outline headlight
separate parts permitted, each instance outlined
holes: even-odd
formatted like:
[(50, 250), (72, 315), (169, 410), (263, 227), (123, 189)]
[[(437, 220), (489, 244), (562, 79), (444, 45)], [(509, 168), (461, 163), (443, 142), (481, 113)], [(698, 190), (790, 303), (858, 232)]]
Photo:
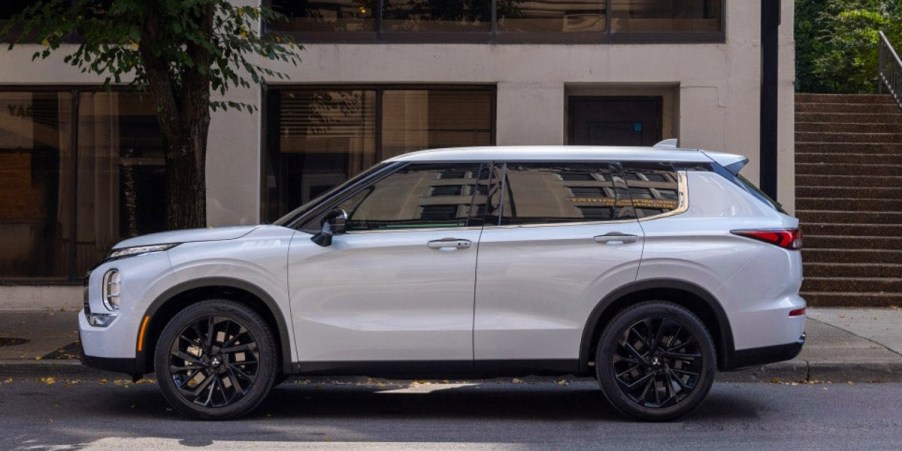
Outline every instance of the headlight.
[(163, 244), (143, 246), (139, 246), (112, 250), (107, 258), (108, 260), (141, 255), (164, 251), (176, 246), (179, 243), (170, 243), (168, 244)]
[(121, 280), (121, 273), (116, 269), (111, 269), (104, 274), (102, 281), (101, 293), (104, 306), (111, 311), (115, 311), (119, 309)]

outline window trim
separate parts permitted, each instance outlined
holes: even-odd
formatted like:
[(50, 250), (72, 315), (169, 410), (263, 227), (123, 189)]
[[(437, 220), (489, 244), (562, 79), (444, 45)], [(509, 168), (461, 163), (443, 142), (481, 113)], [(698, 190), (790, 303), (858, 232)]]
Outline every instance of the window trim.
[[(722, 0), (719, 19), (720, 31), (680, 32), (614, 32), (611, 27), (613, 0), (605, 0), (605, 30), (601, 32), (527, 32), (503, 31), (498, 28), (497, 1), (492, 0), (491, 31), (462, 32), (452, 31), (422, 31), (412, 32), (384, 31), (382, 20), (383, 0), (378, 0), (373, 18), (374, 24), (374, 32), (359, 32), (319, 31), (311, 32), (279, 30), (270, 26), (262, 31), (266, 34), (281, 34), (294, 37), (298, 42), (313, 43), (373, 43), (377, 44), (390, 43), (417, 43), (421, 44), (440, 43), (524, 44), (581, 44), (585, 45), (612, 44), (720, 44), (726, 43), (727, 11), (728, 0)], [(272, 7), (272, 0), (262, 0), (261, 6)]]

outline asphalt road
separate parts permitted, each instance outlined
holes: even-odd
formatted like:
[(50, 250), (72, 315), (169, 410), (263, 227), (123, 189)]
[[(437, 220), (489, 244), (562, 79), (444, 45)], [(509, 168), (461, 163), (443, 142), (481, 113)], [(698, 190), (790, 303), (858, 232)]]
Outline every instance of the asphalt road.
[(287, 383), (280, 386), (254, 416), (234, 422), (204, 422), (185, 420), (169, 409), (155, 385), (122, 380), (86, 379), (11, 379), (4, 377), (0, 379), (0, 449), (167, 449), (176, 447), (330, 449), (595, 449), (600, 448), (641, 449), (660, 447), (667, 449), (899, 449), (902, 445), (902, 384), (823, 384), (717, 383), (706, 401), (694, 412), (678, 422), (656, 424), (627, 422), (616, 416), (591, 381), (558, 381), (547, 379), (512, 384), (511, 380), (453, 384), (429, 383), (398, 384), (320, 383)]

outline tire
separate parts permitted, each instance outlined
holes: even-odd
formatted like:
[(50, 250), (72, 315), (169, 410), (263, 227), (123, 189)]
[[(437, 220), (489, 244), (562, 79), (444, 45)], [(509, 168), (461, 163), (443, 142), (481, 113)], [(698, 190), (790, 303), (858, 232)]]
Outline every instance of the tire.
[(238, 302), (217, 299), (204, 301), (191, 305), (175, 315), (166, 326), (159, 337), (155, 352), (155, 369), (159, 386), (168, 403), (179, 413), (196, 419), (217, 420), (237, 418), (254, 410), (267, 396), (273, 386), (277, 371), (278, 358), (272, 333), (266, 323), (256, 312)]
[(596, 374), (605, 398), (625, 417), (645, 421), (666, 421), (675, 419), (693, 410), (705, 397), (713, 384), (716, 368), (716, 354), (710, 334), (700, 319), (688, 310), (674, 303), (654, 301), (641, 303), (626, 309), (615, 316), (602, 332), (597, 348), (596, 359)]

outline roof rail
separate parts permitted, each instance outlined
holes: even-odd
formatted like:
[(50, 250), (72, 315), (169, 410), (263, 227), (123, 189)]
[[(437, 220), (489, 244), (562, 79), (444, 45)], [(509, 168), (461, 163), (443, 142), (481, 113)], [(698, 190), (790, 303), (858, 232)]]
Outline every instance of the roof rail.
[(679, 142), (678, 138), (671, 138), (669, 139), (663, 140), (653, 145), (653, 148), (662, 149), (679, 149)]

